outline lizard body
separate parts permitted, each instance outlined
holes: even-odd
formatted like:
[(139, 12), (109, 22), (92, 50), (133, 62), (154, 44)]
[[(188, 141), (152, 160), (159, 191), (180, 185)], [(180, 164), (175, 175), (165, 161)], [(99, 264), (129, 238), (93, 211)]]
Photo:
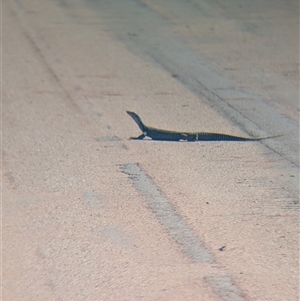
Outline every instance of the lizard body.
[(149, 137), (153, 140), (170, 141), (178, 141), (182, 140), (191, 142), (194, 141), (257, 141), (265, 139), (278, 137), (283, 135), (280, 135), (269, 137), (250, 138), (230, 135), (217, 133), (195, 132), (181, 132), (165, 130), (155, 128), (147, 126), (143, 123), (141, 119), (137, 114), (133, 112), (127, 111), (127, 114), (132, 117), (142, 131), (141, 135), (137, 137), (131, 137), (131, 139), (140, 140), (144, 139), (145, 137)]

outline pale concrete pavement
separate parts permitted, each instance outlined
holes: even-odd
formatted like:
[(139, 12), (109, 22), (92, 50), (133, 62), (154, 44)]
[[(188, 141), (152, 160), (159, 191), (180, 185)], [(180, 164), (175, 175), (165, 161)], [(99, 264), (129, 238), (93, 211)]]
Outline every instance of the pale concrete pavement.
[[(193, 1), (184, 4), (180, 1), (72, 1), (27, 1), (3, 1), (3, 84), (3, 223), (3, 300), (279, 300), (298, 300), (298, 132), (298, 25), (298, 2), (260, 2), (232, 4), (216, 1)], [(274, 134), (295, 129), (290, 135), (260, 143), (171, 143), (127, 140), (129, 136), (137, 135), (140, 131), (126, 114), (126, 110), (137, 111), (147, 124), (163, 128), (211, 131), (247, 135)]]

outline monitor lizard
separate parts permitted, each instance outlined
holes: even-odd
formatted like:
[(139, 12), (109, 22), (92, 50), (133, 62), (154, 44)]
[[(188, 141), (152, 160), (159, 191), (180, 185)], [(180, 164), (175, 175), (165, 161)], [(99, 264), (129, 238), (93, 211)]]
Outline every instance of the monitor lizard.
[(283, 134), (279, 135), (266, 137), (250, 138), (230, 135), (218, 133), (200, 132), (182, 132), (166, 130), (159, 129), (147, 126), (143, 123), (140, 117), (135, 113), (130, 111), (126, 111), (128, 115), (132, 117), (142, 131), (141, 135), (137, 137), (131, 137), (130, 139), (138, 140), (142, 140), (146, 137), (150, 137), (152, 140), (169, 141), (180, 141), (180, 140), (192, 142), (195, 141), (256, 141), (283, 136)]

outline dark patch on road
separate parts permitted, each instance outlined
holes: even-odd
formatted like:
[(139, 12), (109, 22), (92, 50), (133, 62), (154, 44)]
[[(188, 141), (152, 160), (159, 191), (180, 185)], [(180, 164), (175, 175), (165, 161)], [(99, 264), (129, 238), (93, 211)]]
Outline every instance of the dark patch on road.
[(156, 218), (165, 229), (169, 235), (180, 247), (183, 253), (194, 262), (207, 262), (212, 263), (214, 260), (212, 255), (204, 246), (200, 239), (191, 227), (187, 224), (185, 220), (176, 210), (170, 202), (166, 199), (152, 180), (138, 164), (130, 163), (124, 165), (122, 168), (124, 173), (128, 174), (137, 190), (146, 197), (146, 200), (149, 207), (154, 214)]

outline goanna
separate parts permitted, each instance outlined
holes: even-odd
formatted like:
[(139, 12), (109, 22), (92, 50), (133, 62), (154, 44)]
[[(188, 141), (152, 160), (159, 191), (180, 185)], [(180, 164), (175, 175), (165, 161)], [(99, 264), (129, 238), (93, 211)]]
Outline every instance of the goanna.
[(237, 136), (218, 133), (200, 132), (182, 132), (166, 130), (159, 129), (147, 126), (143, 123), (140, 117), (135, 113), (130, 111), (126, 111), (128, 115), (132, 117), (142, 131), (141, 135), (137, 137), (132, 137), (129, 139), (141, 140), (145, 138), (145, 137), (149, 137), (153, 140), (168, 141), (191, 141), (189, 142), (198, 141), (257, 141), (265, 139), (273, 138), (281, 136), (281, 135), (266, 137), (250, 138)]

